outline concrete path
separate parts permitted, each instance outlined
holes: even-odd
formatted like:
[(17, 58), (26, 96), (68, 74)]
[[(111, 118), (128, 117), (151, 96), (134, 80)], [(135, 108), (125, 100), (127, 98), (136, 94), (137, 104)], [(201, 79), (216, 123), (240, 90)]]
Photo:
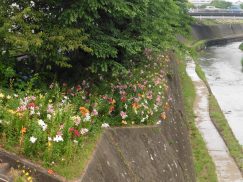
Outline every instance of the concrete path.
[(213, 160), (216, 168), (217, 177), (219, 182), (243, 182), (243, 178), (240, 171), (232, 157), (230, 155), (227, 147), (211, 120), (209, 114), (209, 108), (208, 97), (209, 93), (207, 88), (203, 81), (200, 79), (195, 71), (195, 65), (194, 61), (189, 58), (188, 57), (189, 61), (187, 67), (187, 72), (194, 84), (196, 91), (196, 99), (194, 105), (194, 112), (196, 116), (196, 125), (200, 132), (207, 146), (209, 153)]

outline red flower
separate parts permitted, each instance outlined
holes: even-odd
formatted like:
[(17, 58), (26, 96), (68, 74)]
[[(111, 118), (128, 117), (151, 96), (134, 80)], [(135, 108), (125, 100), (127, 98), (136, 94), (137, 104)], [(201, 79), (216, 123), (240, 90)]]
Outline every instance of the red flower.
[(35, 108), (36, 106), (34, 102), (30, 102), (32, 103), (28, 103), (27, 108)]
[(76, 137), (80, 137), (80, 135), (79, 131), (75, 129), (74, 132), (74, 134)]
[(80, 91), (81, 90), (81, 86), (79, 85), (77, 85), (76, 88), (77, 91)]
[(69, 131), (70, 132), (74, 134), (74, 136), (79, 137), (80, 137), (80, 132), (77, 130), (73, 128), (70, 128)]
[(124, 102), (126, 102), (126, 97), (122, 96), (124, 97), (121, 97), (121, 101)]

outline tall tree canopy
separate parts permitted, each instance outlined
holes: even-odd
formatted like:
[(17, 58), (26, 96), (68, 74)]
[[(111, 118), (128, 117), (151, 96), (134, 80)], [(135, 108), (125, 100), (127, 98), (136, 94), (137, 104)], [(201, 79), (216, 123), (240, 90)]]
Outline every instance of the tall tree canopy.
[(85, 62), (88, 66), (93, 65), (110, 65), (111, 67), (118, 64), (122, 64), (133, 56), (141, 54), (145, 48), (164, 50), (175, 46), (176, 38), (176, 34), (185, 34), (188, 30), (188, 26), (189, 18), (186, 14), (186, 0), (177, 1), (173, 0), (106, 0), (38, 0), (3, 0), (0, 6), (0, 76), (7, 78), (14, 76), (17, 69), (18, 61), (16, 58), (24, 55), (25, 64), (31, 64), (33, 69), (37, 71), (42, 71), (51, 70), (55, 67), (71, 67), (76, 61)]

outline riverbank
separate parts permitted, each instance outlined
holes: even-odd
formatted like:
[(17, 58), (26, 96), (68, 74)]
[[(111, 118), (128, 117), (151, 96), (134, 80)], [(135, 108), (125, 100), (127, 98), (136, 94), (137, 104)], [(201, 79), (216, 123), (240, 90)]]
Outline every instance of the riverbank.
[(219, 132), (221, 136), (224, 140), (227, 146), (232, 157), (233, 157), (241, 171), (242, 175), (243, 173), (243, 152), (242, 147), (237, 140), (234, 135), (231, 128), (230, 127), (227, 120), (224, 115), (218, 103), (218, 102), (212, 92), (206, 78), (205, 74), (200, 66), (196, 60), (196, 71), (198, 75), (204, 82), (207, 86), (209, 91), (209, 113), (212, 121)]
[[(197, 61), (196, 62), (196, 71), (200, 78), (204, 81), (208, 88), (210, 92), (209, 99), (209, 105), (210, 117), (221, 136), (224, 140), (227, 146), (232, 157), (233, 157), (242, 173), (243, 161), (243, 154), (242, 147), (237, 140), (234, 135), (220, 107), (219, 106), (218, 102), (215, 97), (212, 93), (208, 83), (207, 82), (205, 75)], [(209, 30), (208, 35), (203, 37), (196, 36), (200, 34), (195, 27), (192, 28), (194, 32), (194, 42), (192, 47), (196, 50), (203, 50), (207, 46), (214, 44), (227, 43), (234, 41), (241, 40), (242, 36), (239, 30), (241, 30), (242, 24), (232, 26), (228, 24), (224, 25), (219, 25), (215, 24), (209, 25), (201, 24), (203, 25), (199, 25), (205, 28), (203, 29)], [(199, 57), (198, 53), (195, 53), (195, 60)], [(221, 31), (221, 33), (219, 34), (216, 33)], [(235, 28), (238, 31), (234, 31)], [(227, 30), (224, 32), (225, 28)], [(225, 33), (228, 32), (229, 34)]]
[(215, 171), (215, 166), (213, 162), (211, 157), (210, 157), (204, 141), (195, 124), (195, 116), (193, 112), (193, 104), (195, 100), (196, 94), (192, 81), (189, 77), (186, 72), (186, 63), (185, 61), (181, 61), (179, 65), (179, 72), (181, 80), (182, 90), (182, 94), (183, 98), (186, 117), (190, 133), (190, 139), (192, 147), (193, 156), (195, 169), (196, 173), (197, 181), (202, 182), (217, 182), (217, 177)]
[(194, 112), (196, 115), (196, 125), (204, 139), (206, 143), (209, 153), (213, 160), (216, 166), (217, 175), (218, 177), (218, 181), (242, 181), (243, 179), (240, 171), (238, 167), (233, 159), (228, 152), (228, 149), (225, 144), (222, 138), (213, 124), (209, 115), (209, 108), (208, 110), (209, 105), (208, 101), (209, 93), (208, 89), (206, 85), (198, 76), (195, 70), (196, 66), (193, 60), (189, 59), (187, 67), (187, 72), (193, 82), (196, 89), (196, 98), (194, 104)]
[[(242, 147), (237, 140), (234, 135), (216, 99), (212, 93), (208, 83), (207, 82), (205, 75), (198, 63), (196, 59), (199, 57), (199, 50), (204, 50), (208, 46), (217, 44), (226, 43), (242, 40), (242, 35), (241, 31), (242, 23), (237, 25), (225, 24), (220, 23), (215, 24), (214, 22), (209, 25), (205, 25), (205, 23), (201, 24), (196, 28), (192, 27), (193, 36), (193, 40), (189, 43), (192, 50), (193, 55), (196, 61), (196, 71), (200, 78), (204, 81), (208, 88), (210, 93), (208, 99), (209, 103), (209, 107), (210, 117), (220, 134), (227, 146), (231, 155), (240, 169), (242, 174), (243, 158), (243, 154)], [(198, 31), (200, 28), (198, 27), (203, 27), (202, 30)]]

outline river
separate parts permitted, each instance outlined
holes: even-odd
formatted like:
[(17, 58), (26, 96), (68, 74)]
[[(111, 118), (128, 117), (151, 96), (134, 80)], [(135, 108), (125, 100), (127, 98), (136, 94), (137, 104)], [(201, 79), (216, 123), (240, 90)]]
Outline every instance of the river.
[(209, 47), (201, 57), (199, 62), (205, 74), (211, 89), (219, 104), (236, 138), (242, 146), (243, 144), (243, 75), (241, 61), (243, 57), (243, 52), (238, 48), (241, 42), (235, 42), (225, 45), (215, 46)]

